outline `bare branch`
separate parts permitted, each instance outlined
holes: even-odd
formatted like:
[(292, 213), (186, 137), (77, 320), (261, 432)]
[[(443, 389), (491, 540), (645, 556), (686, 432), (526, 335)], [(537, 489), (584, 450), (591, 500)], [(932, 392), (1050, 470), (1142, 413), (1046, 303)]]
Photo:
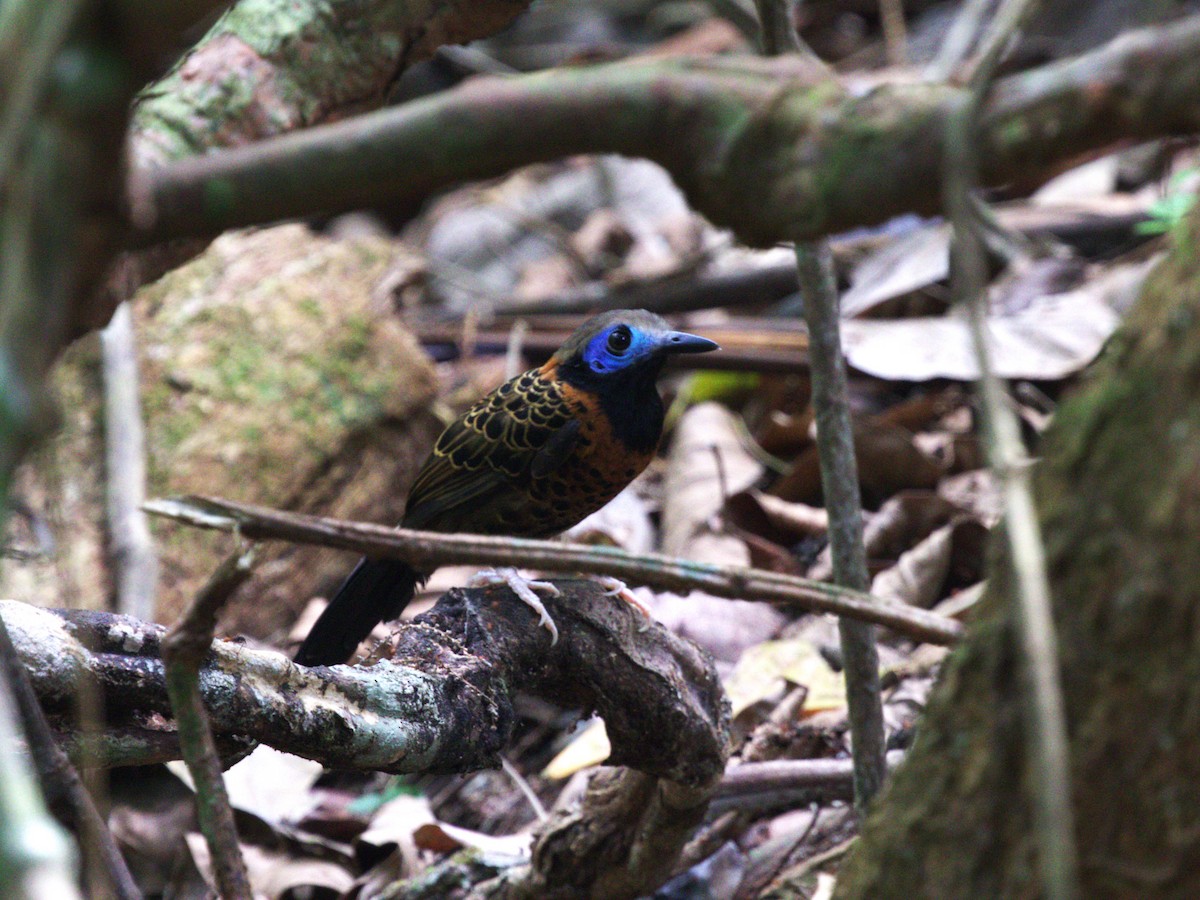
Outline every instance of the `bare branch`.
[[(581, 152), (614, 152), (654, 159), (668, 169), (696, 208), (752, 246), (806, 239), (881, 221), (902, 212), (937, 212), (940, 198), (927, 187), (939, 181), (946, 120), (962, 93), (951, 85), (887, 85), (862, 96), (845, 91), (816, 67), (784, 58), (769, 60), (710, 61), (670, 60), (634, 61), (501, 79), (477, 79), (436, 97), (234, 150), (185, 161), (150, 175), (149, 193), (158, 218), (140, 237), (148, 243), (314, 213), (316, 197), (325, 211), (352, 209), (373, 203), (416, 201), (449, 184), (503, 174), (515, 166)], [(1200, 131), (1200, 88), (1187, 66), (1200, 50), (1200, 17), (1132, 33), (1092, 53), (1000, 81), (980, 116), (980, 137), (983, 182), (1037, 184), (1086, 155), (1125, 141)], [(218, 192), (222, 203), (206, 202)]]
[(250, 552), (242, 555), (229, 557), (213, 575), (177, 623), (167, 632), (161, 644), (165, 684), (177, 725), (181, 750), (196, 787), (196, 807), (200, 827), (211, 853), (214, 876), (221, 895), (225, 897), (250, 897), (252, 892), (246, 867), (239, 848), (237, 831), (222, 775), (221, 761), (209, 724), (199, 684), (202, 661), (213, 640), (217, 614), (232, 594), (252, 574)]
[[(143, 92), (136, 107), (129, 142), (134, 171), (127, 189), (131, 218), (143, 224), (153, 219), (156, 210), (145, 192), (144, 174), (158, 167), (220, 147), (238, 146), (378, 107), (385, 102), (392, 84), (408, 67), (431, 56), (440, 46), (468, 42), (497, 32), (528, 5), (528, 0), (500, 0), (483, 5), (434, 0), (328, 0), (318, 3), (297, 3), (290, 0), (240, 0), (169, 73)], [(205, 240), (173, 242), (119, 257), (97, 301), (84, 308), (77, 328), (102, 327), (116, 307), (141, 287), (203, 251)], [(132, 12), (124, 18), (132, 30), (159, 32), (183, 4), (176, 2), (150, 12)], [(152, 51), (147, 41), (130, 40), (130, 52)], [(204, 0), (190, 0), (190, 6), (205, 6)]]
[[(830, 759), (780, 759), (736, 765), (728, 770), (716, 790), (714, 799), (721, 800), (739, 799), (762, 794), (771, 795), (777, 803), (780, 794), (799, 791), (815, 792), (823, 802), (854, 799), (854, 765), (852, 760)], [(894, 769), (903, 758), (903, 751), (890, 751), (886, 757), (888, 769)]]
[(914, 639), (942, 645), (960, 641), (965, 629), (958, 622), (918, 608), (882, 603), (859, 591), (759, 569), (698, 563), (656, 554), (630, 554), (613, 547), (586, 547), (549, 541), (427, 532), (350, 522), (269, 509), (213, 498), (192, 496), (173, 500), (151, 500), (144, 506), (148, 512), (199, 527), (241, 534), (250, 539), (277, 539), (349, 550), (374, 557), (402, 559), (420, 567), (450, 564), (515, 565), (554, 571), (611, 575), (631, 584), (678, 592), (701, 590), (716, 596), (760, 601), (846, 617), (887, 627)]
[[(799, 279), (804, 299), (804, 313), (810, 336), (810, 365), (823, 497), (829, 516), (829, 537), (835, 583), (865, 593), (870, 585), (863, 535), (861, 495), (851, 422), (846, 367), (840, 340), (838, 295), (828, 246), (800, 243), (796, 247)], [(855, 775), (855, 803), (861, 810), (881, 788), (885, 774), (885, 742), (875, 630), (870, 624), (843, 617), (839, 619), (840, 642), (843, 653)]]
[(105, 471), (109, 533), (115, 572), (117, 610), (137, 618), (153, 619), (158, 569), (158, 559), (142, 505), (145, 500), (146, 470), (145, 444), (139, 393), (138, 367), (132, 313), (127, 303), (118, 308), (109, 325), (101, 333), (105, 410)]
[(1056, 900), (1072, 900), (1079, 895), (1079, 877), (1071, 796), (1070, 757), (1056, 636), (1043, 542), (1030, 480), (1031, 465), (1004, 385), (994, 372), (989, 345), (985, 239), (989, 211), (973, 194), (979, 182), (979, 152), (976, 135), (981, 111), (996, 68), (1019, 27), (1036, 7), (1038, 0), (1004, 0), (988, 30), (964, 101), (946, 122), (947, 151), (943, 187), (947, 211), (955, 228), (952, 250), (952, 291), (956, 302), (965, 306), (980, 373), (978, 387), (989, 459), (998, 476), (1005, 503), (1005, 537), (1013, 573), (1027, 716), (1024, 732), (1032, 769), (1035, 821), (1040, 840), (1041, 875), (1047, 896)]

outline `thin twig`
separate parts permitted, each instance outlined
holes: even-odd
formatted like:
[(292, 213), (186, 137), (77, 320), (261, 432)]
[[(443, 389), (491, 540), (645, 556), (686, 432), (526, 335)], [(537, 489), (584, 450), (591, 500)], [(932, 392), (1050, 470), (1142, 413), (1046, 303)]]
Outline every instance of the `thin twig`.
[[(835, 583), (865, 593), (870, 583), (863, 540), (862, 507), (849, 406), (847, 378), (839, 331), (839, 302), (828, 245), (800, 243), (796, 248), (799, 279), (804, 299), (804, 312), (810, 335), (810, 362), (818, 451), (824, 500), (829, 516), (829, 538)], [(838, 624), (844, 664), (855, 776), (855, 804), (861, 809), (877, 794), (885, 776), (885, 743), (875, 630), (870, 624), (842, 617)]]
[(733, 809), (720, 814), (708, 824), (700, 828), (681, 853), (675, 869), (677, 873), (685, 872), (714, 854), (724, 845), (747, 827), (749, 816), (743, 810)]
[(930, 81), (941, 82), (948, 80), (968, 56), (983, 32), (987, 14), (997, 0), (966, 0), (960, 9), (935, 58), (926, 69), (926, 76)]
[(755, 0), (760, 26), (760, 41), (763, 54), (767, 56), (775, 56), (791, 52), (803, 52), (804, 48), (797, 31), (795, 20), (795, 0)]
[[(803, 760), (775, 760), (734, 765), (727, 771), (716, 791), (716, 798), (724, 798), (810, 789), (822, 789), (829, 792), (830, 800), (851, 796), (855, 774), (852, 761), (836, 759), (807, 759)], [(887, 768), (894, 769), (904, 757), (903, 751), (890, 751), (886, 758)]]
[[(808, 802), (808, 810), (811, 817), (804, 829), (794, 836), (789, 842), (787, 849), (779, 853), (776, 862), (755, 879), (756, 888), (752, 894), (761, 895), (763, 888), (775, 881), (780, 873), (789, 863), (798, 849), (806, 842), (816, 828), (821, 818), (820, 804), (816, 802)], [(743, 896), (750, 896), (750, 892), (746, 892)]]
[(1000, 62), (1017, 38), (1021, 26), (1036, 10), (1041, 0), (1002, 0), (990, 25), (983, 35), (977, 58), (973, 62), (973, 67), (967, 74), (967, 93), (970, 105), (973, 109), (972, 117), (976, 123)]
[(754, 0), (760, 24), (760, 45), (765, 56), (775, 56), (787, 53), (794, 54), (817, 66), (825, 68), (825, 64), (800, 36), (796, 26), (796, 13), (799, 6), (799, 0)]
[[(835, 862), (847, 853), (859, 839), (856, 835), (828, 849), (805, 859), (783, 873), (776, 879), (775, 884), (782, 885), (797, 885), (802, 883), (815, 872), (826, 867)], [(763, 895), (772, 894), (774, 885), (764, 885)]]
[(1069, 900), (1078, 896), (1078, 872), (1069, 771), (1069, 752), (1056, 639), (1042, 538), (1030, 482), (1030, 463), (1004, 386), (994, 373), (988, 341), (985, 248), (983, 230), (972, 193), (979, 181), (976, 136), (979, 114), (998, 64), (1019, 27), (1036, 6), (1036, 0), (1007, 0), (997, 13), (989, 31), (963, 101), (947, 122), (944, 189), (946, 209), (955, 227), (952, 262), (952, 286), (956, 301), (965, 304), (980, 371), (979, 389), (989, 458), (1001, 481), (1006, 511), (1006, 535), (1013, 572), (1027, 719), (1024, 735), (1033, 770), (1033, 805), (1046, 895), (1055, 900)]
[(710, 6), (714, 14), (727, 20), (750, 41), (753, 41), (760, 32), (760, 25), (752, 3), (748, 0), (711, 0)]
[[(845, 368), (838, 325), (838, 297), (828, 243), (797, 243), (796, 252), (798, 280), (810, 335), (810, 364), (821, 476), (830, 523), (828, 531), (834, 565), (835, 584), (865, 592), (869, 585), (862, 531), (862, 510), (848, 402)], [(854, 770), (854, 798), (862, 809), (880, 788), (885, 774), (883, 720), (874, 627), (839, 617), (839, 630), (845, 667)], [(792, 24), (792, 0), (757, 0), (764, 27), (764, 50), (769, 55), (797, 50), (799, 39)], [(780, 21), (790, 24), (786, 34), (781, 31)]]
[(552, 541), (428, 532), (357, 523), (268, 509), (219, 499), (193, 496), (170, 500), (150, 500), (144, 506), (149, 513), (204, 528), (240, 534), (249, 539), (273, 539), (348, 550), (377, 558), (401, 559), (422, 568), (451, 564), (528, 567), (552, 571), (612, 575), (630, 584), (683, 593), (696, 589), (717, 596), (766, 602), (822, 613), (829, 613), (884, 626), (914, 639), (936, 644), (954, 644), (961, 639), (965, 631), (960, 623), (921, 609), (877, 602), (863, 592), (760, 569), (693, 562), (658, 554), (630, 554), (613, 547), (572, 545)]
[(101, 333), (105, 406), (105, 452), (108, 523), (115, 571), (117, 611), (147, 620), (153, 619), (158, 566), (158, 560), (142, 504), (145, 500), (146, 468), (145, 444), (139, 397), (139, 382), (132, 314), (128, 302), (117, 308), (109, 325)]
[(32, 760), (37, 770), (47, 804), (62, 824), (78, 835), (88, 867), (98, 863), (95, 874), (103, 875), (101, 883), (106, 893), (121, 900), (136, 900), (142, 896), (106, 822), (97, 809), (79, 774), (55, 739), (4, 622), (0, 618), (0, 663), (18, 709)]
[(879, 0), (880, 16), (888, 64), (895, 66), (903, 66), (907, 64), (907, 27), (904, 15), (903, 0)]
[(164, 637), (161, 647), (167, 690), (177, 723), (181, 750), (195, 785), (198, 820), (211, 854), (214, 876), (220, 895), (226, 898), (249, 898), (251, 894), (249, 879), (239, 847), (236, 828), (222, 776), (222, 768), (200, 692), (199, 670), (213, 640), (217, 614), (230, 596), (250, 576), (252, 552), (229, 557), (213, 575), (181, 618)]
[(506, 756), (501, 756), (501, 767), (528, 803), (539, 821), (544, 822), (548, 819), (548, 813), (530, 784)]

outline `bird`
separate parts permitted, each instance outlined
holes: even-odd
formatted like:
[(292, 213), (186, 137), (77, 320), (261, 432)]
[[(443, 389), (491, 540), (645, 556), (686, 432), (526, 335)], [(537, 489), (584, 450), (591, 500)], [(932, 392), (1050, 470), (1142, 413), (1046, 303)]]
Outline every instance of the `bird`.
[[(672, 329), (662, 317), (645, 310), (616, 310), (594, 315), (573, 332), (544, 365), (519, 374), (479, 400), (443, 431), (416, 475), (400, 527), (441, 532), (545, 538), (560, 534), (606, 504), (642, 472), (656, 453), (663, 431), (664, 411), (656, 380), (669, 356), (719, 350), (715, 341)], [(311, 629), (294, 658), (306, 666), (342, 664), (378, 623), (397, 618), (431, 573), (402, 561), (362, 557)], [(540, 588), (555, 593), (552, 585), (521, 580), (514, 569), (502, 569), (496, 575), (539, 613), (554, 642), (558, 633), (535, 592)]]

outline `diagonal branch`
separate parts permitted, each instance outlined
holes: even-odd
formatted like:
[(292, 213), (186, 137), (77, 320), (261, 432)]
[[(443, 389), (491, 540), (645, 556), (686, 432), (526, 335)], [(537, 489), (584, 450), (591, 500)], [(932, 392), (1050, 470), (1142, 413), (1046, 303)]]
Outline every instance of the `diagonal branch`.
[(1055, 627), (1044, 546), (1031, 484), (1031, 463), (1021, 437), (1019, 424), (1002, 381), (994, 372), (989, 344), (984, 233), (989, 212), (974, 196), (979, 166), (976, 145), (977, 120), (996, 68), (1020, 26), (1037, 7), (1037, 0), (1004, 0), (984, 39), (979, 62), (971, 78), (965, 100), (947, 123), (947, 155), (943, 189), (947, 211), (955, 228), (952, 249), (952, 289), (956, 302), (965, 306), (980, 373), (978, 386), (989, 459), (999, 478), (1005, 503), (1004, 535), (1012, 572), (1028, 722), (1024, 730), (1031, 766), (1031, 780), (1045, 894), (1053, 900), (1072, 900), (1079, 895), (1074, 816), (1071, 804), (1070, 755)]
[(275, 510), (209, 497), (189, 497), (173, 500), (152, 500), (145, 504), (147, 512), (199, 527), (240, 534), (250, 539), (276, 539), (354, 551), (375, 557), (403, 559), (419, 567), (450, 564), (515, 565), (554, 571), (605, 574), (628, 582), (681, 593), (699, 589), (716, 596), (768, 602), (882, 625), (916, 640), (939, 644), (956, 643), (965, 631), (958, 622), (922, 609), (878, 602), (864, 593), (816, 581), (753, 568), (699, 563), (656, 554), (633, 555), (612, 547), (587, 547), (550, 541), (427, 532), (356, 523)]
[(176, 720), (181, 750), (196, 787), (196, 808), (199, 825), (209, 847), (215, 879), (222, 896), (238, 897), (251, 895), (249, 877), (238, 843), (238, 835), (222, 774), (219, 752), (209, 724), (199, 684), (201, 664), (213, 640), (217, 616), (222, 606), (251, 573), (252, 551), (229, 557), (213, 575), (179, 620), (166, 634), (161, 643), (165, 685)]
[[(498, 32), (528, 5), (528, 0), (498, 0), (485, 4), (464, 4), (448, 0), (323, 0), (301, 3), (290, 0), (239, 0), (167, 74), (140, 93), (128, 139), (133, 170), (127, 189), (130, 218), (141, 223), (155, 214), (145, 195), (144, 174), (169, 163), (224, 147), (239, 146), (382, 106), (395, 80), (409, 67), (431, 56), (441, 45), (469, 42)], [(118, 257), (99, 296), (81, 309), (76, 331), (104, 326), (115, 308), (138, 289), (203, 251), (204, 241), (178, 241)], [(136, 9), (124, 18), (131, 31), (128, 52), (159, 58), (162, 52), (144, 33), (160, 34), (183, 7), (230, 5), (216, 0), (179, 0), (154, 6), (152, 13)], [(170, 34), (173, 43), (182, 29)]]

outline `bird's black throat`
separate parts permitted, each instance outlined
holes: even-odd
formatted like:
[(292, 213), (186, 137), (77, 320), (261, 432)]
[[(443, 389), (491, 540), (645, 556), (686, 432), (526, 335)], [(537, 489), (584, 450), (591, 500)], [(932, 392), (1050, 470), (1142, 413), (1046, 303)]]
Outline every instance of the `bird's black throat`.
[(652, 358), (623, 369), (598, 373), (583, 365), (561, 365), (558, 375), (569, 384), (596, 397), (611, 426), (614, 437), (633, 452), (646, 452), (655, 450), (661, 437), (664, 418), (663, 404), (656, 385), (664, 360), (660, 358)]

